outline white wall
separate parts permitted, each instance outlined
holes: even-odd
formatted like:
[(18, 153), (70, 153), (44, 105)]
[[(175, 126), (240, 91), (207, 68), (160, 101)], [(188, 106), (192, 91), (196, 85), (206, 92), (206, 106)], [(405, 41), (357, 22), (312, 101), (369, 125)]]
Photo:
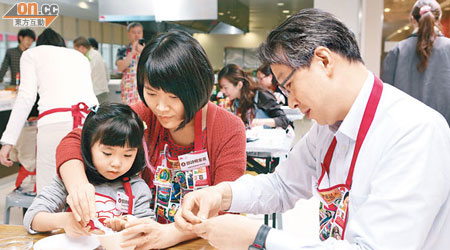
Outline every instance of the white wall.
[(314, 7), (327, 11), (333, 14), (343, 22), (349, 29), (353, 31), (355, 35), (360, 48), (361, 55), (368, 69), (377, 75), (379, 75), (380, 67), (382, 35), (383, 11), (383, 1), (367, 0), (347, 0), (343, 1), (329, 0), (314, 0)]
[(264, 42), (269, 32), (251, 32), (241, 35), (229, 35), (207, 34), (194, 34), (194, 38), (196, 38), (200, 43), (205, 50), (214, 70), (220, 70), (224, 65), (224, 49), (228, 47), (243, 48), (255, 48), (259, 46), (263, 42)]

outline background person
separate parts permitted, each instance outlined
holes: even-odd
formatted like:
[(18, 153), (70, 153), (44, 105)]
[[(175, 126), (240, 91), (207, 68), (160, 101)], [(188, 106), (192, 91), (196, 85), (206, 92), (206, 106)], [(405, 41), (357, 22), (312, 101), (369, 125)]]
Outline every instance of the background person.
[[(137, 245), (143, 249), (154, 249), (165, 248), (196, 237), (193, 233), (178, 230), (170, 221), (168, 210), (174, 204), (178, 207), (185, 194), (193, 190), (236, 179), (244, 174), (246, 162), (245, 147), (246, 143), (244, 126), (239, 118), (209, 101), (214, 82), (213, 70), (202, 47), (192, 36), (185, 32), (173, 30), (158, 36), (149, 43), (141, 53), (138, 70), (138, 90), (142, 101), (131, 106), (148, 126), (143, 136), (148, 150), (148, 166), (142, 173), (142, 177), (155, 192), (156, 221), (148, 218), (134, 221), (127, 224), (124, 234), (137, 236), (125, 242), (125, 246)], [(87, 181), (80, 151), (80, 134), (72, 132), (61, 141), (57, 151), (57, 165), (63, 181), (69, 193), (68, 202), (78, 221), (82, 219), (85, 223), (94, 217), (94, 190), (91, 184)], [(192, 171), (181, 168), (180, 157), (192, 152), (209, 159), (209, 166), (203, 165)], [(179, 179), (172, 177), (180, 177), (184, 180), (183, 184), (179, 183), (182, 189), (181, 198), (177, 196), (171, 199), (170, 193), (178, 189), (173, 186)], [(194, 177), (203, 169), (208, 180), (195, 181)], [(187, 185), (188, 179), (192, 179), (192, 185)], [(160, 181), (165, 181), (165, 186), (159, 185)]]
[(91, 45), (87, 39), (83, 37), (77, 37), (73, 42), (74, 48), (78, 51), (84, 55), (89, 60), (91, 68), (91, 77), (93, 85), (94, 92), (98, 100), (99, 104), (107, 103), (109, 96), (109, 90), (108, 85), (107, 72), (105, 72), (106, 67), (101, 54), (97, 50), (93, 49)]
[(15, 48), (7, 49), (2, 65), (0, 69), (0, 82), (3, 82), (3, 79), (9, 67), (10, 71), (11, 85), (16, 85), (16, 74), (19, 73), (20, 75), (20, 60), (22, 53), (32, 46), (36, 38), (34, 31), (30, 29), (21, 29), (18, 33), (17, 38), (18, 36), (18, 41), (19, 45)]
[(80, 102), (84, 102), (89, 106), (98, 104), (97, 100), (93, 91), (90, 73), (90, 66), (88, 60), (78, 52), (71, 49), (65, 48), (65, 43), (63, 38), (51, 28), (47, 28), (38, 37), (36, 47), (25, 51), (21, 58), (21, 82), (16, 100), (13, 107), (9, 121), (1, 139), (3, 145), (0, 151), (0, 161), (4, 166), (12, 165), (9, 155), (12, 146), (16, 144), (18, 138), (38, 93), (40, 97), (38, 105), (40, 116), (37, 126), (38, 129), (36, 143), (36, 176), (37, 192), (50, 183), (56, 173), (55, 151), (59, 142), (67, 133), (73, 129), (74, 119), (71, 112), (52, 112), (56, 109), (63, 108), (70, 108)]
[[(245, 175), (234, 182), (222, 183), (216, 186), (192, 192), (184, 197), (182, 209), (174, 216), (178, 228), (195, 232), (219, 249), (244, 249), (252, 245), (253, 249), (447, 249), (450, 241), (447, 236), (450, 232), (450, 184), (448, 180), (450, 175), (450, 129), (442, 115), (408, 95), (388, 84), (384, 84), (364, 67), (354, 35), (344, 24), (330, 14), (317, 9), (303, 9), (286, 20), (271, 32), (259, 51), (262, 61), (270, 63), (274, 75), (287, 86), (290, 107), (299, 109), (317, 122), (290, 152), (286, 161), (281, 162), (273, 174), (253, 176)], [(308, 199), (314, 195), (321, 201), (320, 219), (329, 211), (333, 218), (325, 222), (318, 233), (319, 237), (301, 239), (286, 232), (269, 228), (256, 221), (237, 215), (210, 217), (220, 211), (264, 214), (285, 211), (294, 207), (298, 199)], [(349, 198), (346, 211), (339, 209), (344, 201), (348, 192)]]
[(289, 126), (289, 121), (272, 93), (264, 89), (258, 87), (242, 68), (235, 64), (228, 64), (218, 73), (218, 81), (223, 93), (232, 100), (231, 108), (234, 114), (238, 115), (246, 125), (255, 126), (282, 127), (284, 130)]
[(450, 84), (449, 80), (450, 72), (450, 39), (444, 36), (439, 29), (442, 13), (440, 4), (434, 0), (418, 0), (414, 5), (411, 11), (410, 20), (414, 28), (413, 33), (406, 39), (398, 43), (395, 48), (389, 52), (384, 61), (383, 72), (381, 77), (384, 82), (389, 83), (419, 100), (441, 113), (446, 119), (448, 124), (450, 124)]
[(258, 68), (257, 73), (257, 78), (259, 86), (260, 86), (268, 90), (273, 93), (277, 100), (279, 104), (284, 106), (288, 106), (288, 102), (287, 101), (288, 99), (286, 94), (284, 90), (280, 87), (278, 82), (271, 70), (269, 64), (263, 64)]
[(136, 22), (132, 22), (127, 26), (129, 45), (119, 48), (117, 52), (116, 61), (116, 65), (119, 71), (123, 73), (122, 78), (121, 86), (121, 90), (122, 102), (125, 104), (131, 105), (139, 101), (139, 95), (137, 89), (136, 75), (137, 69), (137, 65), (139, 60), (139, 56), (144, 46), (138, 42), (143, 38), (143, 28), (142, 24)]

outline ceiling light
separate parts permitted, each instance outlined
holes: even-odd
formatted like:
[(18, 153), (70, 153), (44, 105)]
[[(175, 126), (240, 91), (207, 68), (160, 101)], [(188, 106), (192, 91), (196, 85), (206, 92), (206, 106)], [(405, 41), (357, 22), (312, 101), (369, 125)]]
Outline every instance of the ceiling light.
[(218, 12), (218, 15), (223, 16), (225, 14), (222, 12)]
[(405, 25), (403, 29), (405, 30), (409, 30), (410, 29), (409, 25), (406, 25), (406, 27)]
[(283, 10), (282, 12), (285, 14), (289, 14), (291, 12), (288, 10)]
[(396, 31), (398, 32), (396, 33), (401, 33), (403, 31), (400, 29)]
[(291, 15), (286, 15), (286, 19), (287, 18), (291, 17)]
[(227, 10), (227, 14), (230, 14), (232, 12), (228, 11)]
[(386, 8), (385, 7), (384, 12), (386, 12), (386, 13), (391, 11), (391, 9), (390, 8)]
[(284, 3), (282, 2), (278, 2), (277, 5), (280, 6), (284, 6)]
[(90, 7), (85, 3), (87, 2), (80, 2), (79, 1), (78, 6), (83, 9), (87, 9)]
[(236, 16), (230, 16), (231, 19), (236, 19)]

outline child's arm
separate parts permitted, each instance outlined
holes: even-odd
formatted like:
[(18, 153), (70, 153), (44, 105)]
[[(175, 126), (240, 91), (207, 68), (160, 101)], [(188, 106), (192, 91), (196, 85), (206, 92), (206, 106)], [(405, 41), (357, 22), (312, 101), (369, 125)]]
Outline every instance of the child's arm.
[[(59, 225), (55, 223), (60, 222), (61, 217), (68, 219), (69, 215), (72, 216), (72, 213), (65, 213), (65, 215), (60, 215), (67, 210), (67, 206), (66, 202), (67, 192), (61, 180), (56, 176), (51, 183), (47, 186), (37, 195), (32, 204), (28, 209), (24, 217), (23, 225), (27, 229), (29, 233), (34, 234), (39, 232), (48, 231), (47, 228), (52, 228), (48, 230), (51, 230), (59, 228), (64, 228), (64, 225), (61, 224)], [(45, 216), (46, 213), (52, 216)], [(58, 226), (53, 226), (54, 223)], [(48, 219), (45, 217), (52, 217)]]
[(51, 213), (45, 212), (39, 212), (35, 215), (31, 225), (32, 229), (37, 232), (45, 232), (54, 230), (59, 229), (64, 229), (65, 233), (72, 237), (80, 237), (84, 235), (89, 235), (89, 226), (83, 227), (80, 223), (76, 221), (72, 213), (70, 212)]

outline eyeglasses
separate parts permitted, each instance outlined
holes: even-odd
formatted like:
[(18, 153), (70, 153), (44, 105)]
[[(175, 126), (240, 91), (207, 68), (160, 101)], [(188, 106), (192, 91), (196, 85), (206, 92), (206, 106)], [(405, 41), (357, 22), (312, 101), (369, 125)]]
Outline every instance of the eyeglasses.
[(283, 82), (279, 84), (279, 86), (283, 93), (287, 96), (291, 93), (286, 89), (285, 85), (290, 79), (296, 71), (297, 69), (298, 68), (294, 68), (290, 74), (283, 80)]

